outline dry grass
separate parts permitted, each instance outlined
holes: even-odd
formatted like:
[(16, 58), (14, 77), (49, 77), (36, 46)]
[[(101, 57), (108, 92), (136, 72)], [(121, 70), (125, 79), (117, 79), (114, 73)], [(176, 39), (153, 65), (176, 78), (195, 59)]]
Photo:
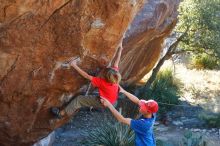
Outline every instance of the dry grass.
[(208, 110), (210, 110), (213, 112), (220, 112), (220, 71), (214, 70), (194, 70), (196, 69), (191, 70), (187, 69), (183, 64), (177, 64), (176, 67), (175, 73), (176, 77), (180, 79), (184, 84), (183, 93), (183, 98), (188, 101), (195, 104), (199, 104), (203, 107)]
[[(174, 69), (175, 77), (176, 77), (181, 80), (182, 83), (184, 84), (182, 90), (183, 94), (180, 100), (184, 100), (192, 104), (198, 104), (200, 105), (207, 110), (209, 110), (213, 112), (218, 113), (220, 112), (220, 71), (218, 70), (199, 70), (193, 69), (191, 70), (186, 68), (186, 66), (182, 64), (176, 64), (175, 67), (173, 65), (171, 61), (167, 61), (162, 67), (162, 69), (169, 67)], [(150, 73), (149, 72), (142, 80), (142, 82), (146, 82), (146, 81), (150, 75)]]

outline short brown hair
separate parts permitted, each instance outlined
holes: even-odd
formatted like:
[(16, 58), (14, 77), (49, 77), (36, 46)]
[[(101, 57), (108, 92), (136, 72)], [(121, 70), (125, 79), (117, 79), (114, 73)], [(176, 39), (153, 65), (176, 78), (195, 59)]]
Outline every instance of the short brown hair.
[(104, 73), (104, 77), (106, 81), (110, 83), (114, 83), (118, 84), (120, 82), (121, 78), (121, 76), (119, 72), (112, 68), (106, 68)]

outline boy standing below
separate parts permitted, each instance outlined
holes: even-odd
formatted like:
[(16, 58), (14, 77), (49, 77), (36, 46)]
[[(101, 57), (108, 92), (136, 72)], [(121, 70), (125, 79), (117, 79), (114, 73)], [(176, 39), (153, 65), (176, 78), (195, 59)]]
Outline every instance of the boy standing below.
[(135, 135), (135, 142), (136, 146), (156, 146), (156, 145), (153, 132), (153, 126), (155, 121), (156, 115), (155, 113), (158, 111), (158, 105), (156, 101), (152, 100), (147, 100), (149, 101), (143, 100), (139, 100), (137, 97), (126, 91), (122, 88), (120, 86), (120, 92), (124, 94), (134, 103), (139, 105), (139, 112), (143, 115), (138, 119), (136, 120), (128, 118), (124, 118), (112, 105), (109, 101), (104, 98), (101, 99), (102, 104), (110, 109), (110, 110), (117, 120), (120, 122), (130, 126), (133, 131), (134, 129)]

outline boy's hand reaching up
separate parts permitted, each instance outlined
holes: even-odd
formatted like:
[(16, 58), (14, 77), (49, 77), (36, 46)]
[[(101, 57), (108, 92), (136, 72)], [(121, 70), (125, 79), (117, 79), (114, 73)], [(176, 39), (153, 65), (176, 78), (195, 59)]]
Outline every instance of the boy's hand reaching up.
[(101, 100), (100, 98), (102, 104), (106, 107), (110, 108), (109, 109), (119, 122), (126, 123), (124, 124), (130, 125), (131, 121), (131, 119), (129, 118), (124, 118), (114, 107), (108, 100), (102, 97), (101, 96)]
[(122, 42), (123, 41), (122, 39), (119, 46), (122, 50), (123, 49)]
[(105, 107), (109, 107), (113, 105), (106, 99), (102, 97), (101, 98), (100, 100), (101, 102)]

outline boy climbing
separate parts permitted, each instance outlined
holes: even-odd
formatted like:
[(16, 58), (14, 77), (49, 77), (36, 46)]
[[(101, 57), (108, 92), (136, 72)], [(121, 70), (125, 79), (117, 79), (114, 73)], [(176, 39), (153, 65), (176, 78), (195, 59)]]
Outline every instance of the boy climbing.
[(72, 60), (70, 63), (73, 68), (82, 76), (87, 79), (90, 80), (93, 86), (98, 88), (99, 93), (98, 97), (97, 95), (88, 95), (84, 96), (82, 95), (78, 96), (70, 102), (67, 106), (62, 109), (60, 109), (56, 107), (51, 108), (51, 110), (52, 114), (58, 118), (62, 118), (65, 115), (71, 116), (73, 114), (77, 111), (82, 107), (88, 107), (103, 108), (103, 106), (100, 100), (100, 97), (104, 98), (110, 102), (112, 104), (113, 104), (117, 101), (119, 88), (118, 83), (120, 82), (121, 78), (118, 67), (123, 47), (122, 46), (122, 42), (121, 42), (116, 54), (116, 58), (113, 66), (111, 67), (106, 68), (103, 77), (95, 77), (88, 74), (80, 68), (77, 64), (76, 60)]
[(142, 115), (140, 118), (136, 120), (128, 118), (124, 118), (112, 105), (109, 101), (104, 98), (101, 99), (101, 103), (105, 106), (109, 108), (112, 113), (119, 122), (126, 124), (130, 126), (133, 131), (134, 129), (135, 135), (135, 145), (138, 146), (156, 146), (156, 145), (153, 132), (153, 126), (155, 121), (156, 115), (155, 113), (158, 111), (158, 105), (156, 101), (152, 100), (147, 100), (149, 101), (143, 100), (139, 100), (137, 97), (126, 91), (121, 87), (120, 88), (120, 92), (124, 94), (134, 103), (139, 105), (139, 111)]

